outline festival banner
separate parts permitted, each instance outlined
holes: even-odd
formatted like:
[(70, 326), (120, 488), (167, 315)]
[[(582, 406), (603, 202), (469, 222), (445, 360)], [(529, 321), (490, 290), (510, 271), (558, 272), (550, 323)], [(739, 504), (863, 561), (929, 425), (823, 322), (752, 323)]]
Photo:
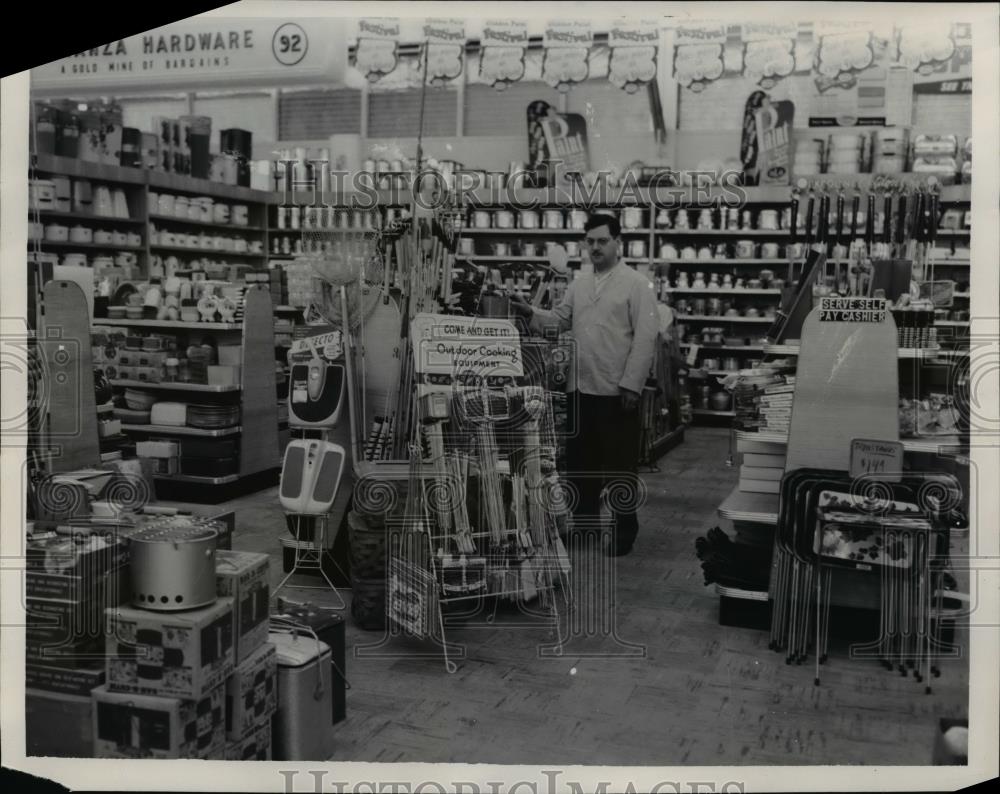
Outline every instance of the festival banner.
[(354, 66), (364, 74), (369, 83), (375, 83), (394, 71), (398, 64), (398, 45), (400, 34), (400, 20), (395, 18), (377, 18), (373, 19), (360, 19), (359, 24), (359, 33)]
[(659, 37), (659, 24), (654, 20), (640, 20), (618, 19), (609, 31), (608, 42), (610, 53), (608, 78), (611, 83), (631, 94), (636, 92), (655, 78)]
[(442, 19), (426, 19), (423, 28), (423, 33), (427, 48), (427, 72), (428, 82), (432, 85), (443, 85), (459, 77), (462, 72), (466, 41), (464, 23), (463, 19)]
[(590, 20), (551, 20), (547, 22), (543, 38), (544, 56), (542, 68), (542, 79), (551, 86), (563, 93), (568, 92), (574, 84), (585, 81), (589, 74), (589, 64), (588, 60), (593, 40), (593, 32)]
[(694, 22), (680, 24), (676, 30), (674, 57), (674, 77), (680, 85), (694, 92), (701, 92), (707, 84), (722, 77), (724, 71), (723, 50), (727, 40), (727, 28), (725, 24), (716, 22)]
[(528, 30), (526, 20), (489, 20), (485, 22), (481, 39), (480, 63), (479, 67), (481, 79), (499, 91), (505, 90), (509, 85), (522, 79), (525, 74), (525, 52), (528, 45)]

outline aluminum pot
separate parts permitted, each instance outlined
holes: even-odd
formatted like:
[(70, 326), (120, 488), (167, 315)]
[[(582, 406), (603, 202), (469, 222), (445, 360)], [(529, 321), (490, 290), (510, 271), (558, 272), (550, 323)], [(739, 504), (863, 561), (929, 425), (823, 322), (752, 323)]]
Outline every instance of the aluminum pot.
[(521, 210), (519, 213), (519, 224), (521, 229), (538, 229), (539, 227), (540, 221), (538, 212), (534, 210)]
[(582, 210), (570, 210), (568, 219), (569, 223), (569, 228), (581, 230), (584, 228), (588, 216), (586, 212)]
[(168, 525), (148, 528), (132, 536), (130, 543), (133, 603), (144, 609), (160, 611), (188, 610), (212, 604), (216, 599), (215, 557), (218, 533), (214, 528), (191, 525)]
[(637, 207), (628, 207), (623, 210), (623, 218), (622, 227), (628, 229), (637, 229), (641, 227), (642, 221), (642, 209)]
[(755, 245), (753, 241), (744, 239), (736, 241), (735, 246), (735, 250), (736, 258), (743, 259), (754, 258), (755, 252)]
[(644, 258), (646, 255), (646, 242), (643, 240), (631, 240), (628, 245), (628, 254), (630, 258)]
[(701, 365), (704, 369), (709, 370), (720, 370), (720, 363), (718, 359), (710, 358), (706, 358), (702, 360)]
[(573, 257), (580, 257), (580, 247), (578, 242), (574, 241), (567, 241), (564, 245), (568, 256)]
[(540, 248), (539, 244), (532, 242), (521, 243), (520, 250), (521, 255), (527, 257), (536, 257), (540, 255)]
[(475, 243), (473, 239), (465, 237), (459, 240), (459, 250), (461, 254), (468, 255), (474, 254), (475, 248)]
[(510, 256), (510, 245), (505, 242), (500, 242), (492, 244), (494, 256), (503, 257)]
[(758, 228), (764, 230), (769, 230), (773, 231), (778, 229), (778, 215), (776, 210), (770, 209), (764, 209), (766, 210), (761, 210), (758, 216)]
[(735, 371), (739, 369), (739, 360), (734, 357), (727, 357), (722, 360), (722, 365), (721, 369), (727, 371)]
[(543, 213), (543, 227), (547, 229), (560, 229), (564, 228), (563, 219), (563, 215), (561, 210), (545, 210)]
[(731, 403), (731, 395), (725, 391), (718, 391), (711, 394), (709, 401), (712, 410), (721, 411), (729, 410)]
[(678, 252), (675, 246), (669, 243), (665, 243), (660, 246), (659, 257), (661, 259), (678, 259)]
[(777, 259), (779, 256), (779, 246), (777, 243), (769, 242), (767, 243), (763, 243), (761, 247), (761, 257), (767, 259)]
[(506, 229), (510, 229), (514, 228), (514, 214), (510, 211), (501, 209), (494, 212), (494, 224), (495, 228)]

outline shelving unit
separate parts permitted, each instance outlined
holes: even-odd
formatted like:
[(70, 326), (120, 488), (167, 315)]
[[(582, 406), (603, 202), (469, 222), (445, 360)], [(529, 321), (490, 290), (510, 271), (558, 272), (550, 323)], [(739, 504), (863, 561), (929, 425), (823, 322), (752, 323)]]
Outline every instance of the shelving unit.
[(243, 322), (238, 324), (113, 320), (98, 320), (96, 324), (124, 327), (172, 330), (184, 335), (210, 332), (229, 343), (242, 345), (241, 380), (238, 386), (171, 382), (151, 383), (127, 380), (114, 380), (111, 385), (119, 391), (125, 388), (155, 392), (161, 399), (182, 401), (196, 394), (198, 402), (220, 401), (220, 405), (239, 405), (239, 424), (231, 427), (208, 429), (186, 426), (124, 424), (122, 429), (129, 437), (143, 439), (153, 437), (177, 438), (181, 440), (183, 470), (183, 438), (193, 438), (226, 440), (238, 439), (238, 471), (230, 475), (210, 477), (187, 474), (156, 475), (158, 489), (170, 491), (184, 485), (183, 497), (184, 501), (199, 501), (203, 493), (189, 486), (206, 486), (208, 500), (218, 501), (217, 486), (236, 485), (243, 481), (260, 476), (273, 480), (280, 466), (274, 365), (273, 314), (269, 291), (264, 285), (248, 285), (245, 292)]

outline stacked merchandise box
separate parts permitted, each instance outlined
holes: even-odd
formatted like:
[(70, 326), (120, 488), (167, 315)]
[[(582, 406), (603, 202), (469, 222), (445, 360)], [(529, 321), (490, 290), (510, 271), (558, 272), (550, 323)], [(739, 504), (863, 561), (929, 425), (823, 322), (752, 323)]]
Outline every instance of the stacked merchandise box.
[(233, 603), (233, 612), (235, 664), (239, 665), (258, 649), (267, 640), (268, 628), (269, 576), (270, 564), (268, 555), (248, 552), (218, 551), (216, 555), (216, 591), (220, 597), (231, 599)]
[(192, 699), (156, 696), (114, 691), (105, 686), (93, 691), (93, 716), (94, 756), (98, 758), (222, 759), (225, 752), (224, 685), (219, 685)]
[(209, 606), (180, 612), (160, 612), (131, 608), (107, 610), (107, 685), (94, 691), (94, 752), (96, 757), (138, 757), (223, 759), (225, 752), (225, 681), (234, 669), (233, 600), (224, 597)]
[[(270, 760), (270, 727), (271, 719), (277, 708), (277, 656), (275, 646), (268, 642), (259, 647), (239, 665), (226, 684), (226, 758), (254, 758), (260, 760)], [(266, 729), (266, 738), (262, 733), (262, 729)]]
[(91, 757), (93, 745), (93, 707), (90, 690), (83, 696), (27, 689), (25, 699), (25, 750), (27, 756), (79, 758)]

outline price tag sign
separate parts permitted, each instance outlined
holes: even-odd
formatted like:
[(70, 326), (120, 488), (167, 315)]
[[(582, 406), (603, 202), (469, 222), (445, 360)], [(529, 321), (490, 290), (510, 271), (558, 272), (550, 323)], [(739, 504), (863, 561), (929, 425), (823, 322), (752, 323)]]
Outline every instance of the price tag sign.
[(898, 442), (863, 439), (852, 439), (849, 470), (851, 478), (875, 476), (887, 482), (898, 482), (902, 480), (903, 462), (903, 445)]

